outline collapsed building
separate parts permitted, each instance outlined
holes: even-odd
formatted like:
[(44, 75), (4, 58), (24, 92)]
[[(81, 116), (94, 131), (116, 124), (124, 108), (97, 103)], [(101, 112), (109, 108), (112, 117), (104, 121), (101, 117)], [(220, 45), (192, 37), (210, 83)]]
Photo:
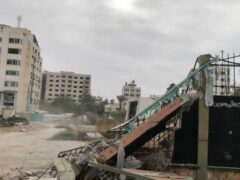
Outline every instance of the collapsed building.
[[(236, 56), (230, 57), (226, 59), (207, 55), (201, 55), (197, 59), (194, 67), (188, 75), (183, 81), (169, 89), (166, 94), (162, 96), (148, 107), (125, 122), (110, 129), (107, 137), (84, 146), (73, 149), (60, 152), (58, 156), (59, 160), (51, 170), (55, 171), (59, 179), (98, 179), (194, 179), (239, 179), (240, 155), (238, 140), (240, 136), (240, 124), (239, 120), (240, 114), (240, 97), (236, 96), (239, 90), (236, 84), (236, 68), (240, 66), (235, 60)], [(226, 81), (219, 80), (215, 81), (211, 74), (220, 72), (221, 79), (225, 76)], [(224, 69), (225, 73), (221, 73), (217, 67)], [(234, 78), (229, 78), (231, 73)], [(63, 169), (61, 167), (67, 162)]]

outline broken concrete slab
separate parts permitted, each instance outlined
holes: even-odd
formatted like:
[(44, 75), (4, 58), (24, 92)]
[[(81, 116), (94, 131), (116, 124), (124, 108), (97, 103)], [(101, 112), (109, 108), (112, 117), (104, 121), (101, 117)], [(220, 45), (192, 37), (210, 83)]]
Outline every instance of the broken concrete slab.
[(58, 173), (57, 174), (57, 180), (74, 180), (76, 175), (75, 176), (74, 170), (73, 170), (71, 165), (67, 160), (63, 159), (55, 159), (54, 162), (54, 164)]

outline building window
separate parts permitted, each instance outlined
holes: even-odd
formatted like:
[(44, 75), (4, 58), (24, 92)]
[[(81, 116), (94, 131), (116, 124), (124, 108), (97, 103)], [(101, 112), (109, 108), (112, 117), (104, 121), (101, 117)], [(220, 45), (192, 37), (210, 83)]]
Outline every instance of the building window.
[(86, 77), (86, 80), (90, 80), (90, 77)]
[(21, 49), (15, 48), (8, 48), (8, 54), (21, 54)]
[(78, 79), (77, 75), (76, 77), (75, 75), (74, 79)]
[(22, 44), (22, 40), (19, 38), (9, 38), (9, 43), (20, 44)]
[(59, 80), (56, 80), (56, 82), (59, 82)]
[(72, 81), (68, 81), (68, 83), (72, 83)]
[(0, 42), (2, 42), (2, 37), (0, 37)]
[(3, 105), (6, 106), (13, 106), (14, 104), (14, 93), (4, 93), (3, 100)]
[(72, 78), (72, 76), (68, 76), (68, 78)]
[(5, 87), (18, 87), (18, 82), (14, 81), (5, 81)]
[(7, 59), (7, 64), (10, 65), (16, 65), (20, 66), (20, 60), (11, 59)]
[(7, 70), (6, 73), (6, 75), (17, 76), (19, 76), (19, 71), (9, 70)]

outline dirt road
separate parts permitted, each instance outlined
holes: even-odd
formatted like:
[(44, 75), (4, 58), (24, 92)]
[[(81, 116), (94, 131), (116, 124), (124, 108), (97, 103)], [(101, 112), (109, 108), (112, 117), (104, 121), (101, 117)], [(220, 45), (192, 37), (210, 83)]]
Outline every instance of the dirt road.
[(24, 132), (16, 132), (0, 133), (0, 174), (13, 173), (18, 168), (23, 167), (23, 170), (33, 171), (41, 167), (45, 167), (52, 162), (56, 158), (59, 151), (61, 151), (73, 148), (80, 146), (84, 144), (84, 142), (76, 141), (61, 141), (47, 140), (57, 133), (64, 130), (55, 128), (53, 124), (49, 124), (45, 123), (44, 126), (47, 126), (36, 130)]

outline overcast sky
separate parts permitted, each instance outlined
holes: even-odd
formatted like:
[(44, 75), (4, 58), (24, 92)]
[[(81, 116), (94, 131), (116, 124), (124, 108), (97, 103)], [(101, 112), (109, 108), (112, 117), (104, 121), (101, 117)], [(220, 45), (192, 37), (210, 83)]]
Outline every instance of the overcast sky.
[(23, 15), (22, 26), (31, 30), (37, 37), (42, 51), (43, 63), (43, 70), (56, 71), (73, 71), (77, 73), (86, 73), (92, 75), (92, 94), (110, 98), (114, 98), (121, 93), (121, 89), (125, 82), (133, 80), (142, 88), (142, 95), (147, 96), (154, 94), (160, 94), (164, 93), (168, 85), (173, 82), (177, 83), (183, 79), (188, 73), (198, 55), (207, 53), (211, 53), (212, 55), (219, 54), (222, 49), (226, 52), (233, 53), (239, 53), (240, 35), (240, 1), (228, 0), (229, 1), (211, 0), (123, 0), (0, 0), (1, 4), (0, 9), (0, 24), (5, 24), (13, 26), (17, 26), (17, 15)]

